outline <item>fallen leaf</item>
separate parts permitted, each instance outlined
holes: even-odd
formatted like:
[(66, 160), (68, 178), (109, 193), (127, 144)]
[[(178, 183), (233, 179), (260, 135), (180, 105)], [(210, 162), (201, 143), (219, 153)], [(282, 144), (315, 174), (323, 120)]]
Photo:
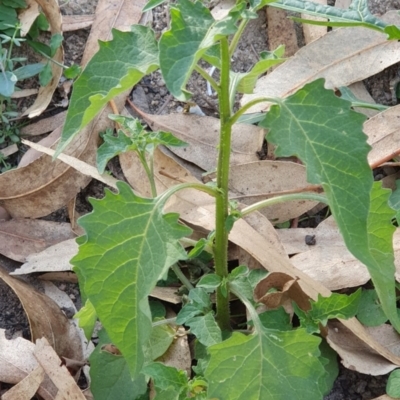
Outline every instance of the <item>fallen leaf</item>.
[(223, 0), (218, 2), (216, 6), (212, 9), (211, 13), (215, 20), (220, 20), (226, 17), (229, 13), (230, 9), (234, 7), (236, 2), (234, 1), (236, 0)]
[[(307, 180), (305, 167), (301, 164), (290, 162), (265, 160), (242, 164), (232, 165), (230, 170), (229, 189), (234, 192), (230, 197), (246, 205), (250, 205), (262, 200), (269, 198), (278, 193), (287, 190), (292, 190), (305, 188), (310, 186)], [(297, 201), (282, 203), (261, 209), (258, 211), (274, 223), (284, 222), (301, 215), (313, 208), (318, 202), (299, 200)]]
[(47, 296), (37, 291), (27, 284), (16, 278), (12, 277), (2, 268), (0, 268), (0, 278), (13, 290), (20, 300), (26, 314), (29, 322), (32, 340), (33, 342), (43, 337), (47, 338), (53, 345), (58, 354), (65, 357), (79, 360), (83, 360), (81, 341), (75, 326), (71, 325), (65, 315), (56, 304), (56, 303)]
[[(180, 113), (164, 115), (151, 115), (135, 109), (149, 126), (154, 131), (160, 130), (170, 132), (180, 139), (188, 143), (188, 147), (170, 147), (169, 149), (175, 154), (182, 158), (195, 164), (206, 171), (213, 171), (216, 167), (217, 162), (220, 120), (216, 118), (200, 116), (193, 114), (186, 114)], [(263, 129), (252, 125), (244, 124), (235, 124), (232, 129), (231, 164), (236, 164), (249, 162), (258, 160), (257, 153), (261, 149), (265, 133)]]
[[(370, 375), (384, 375), (399, 367), (398, 366), (384, 359), (374, 352), (354, 335), (350, 332), (348, 328), (342, 325), (337, 320), (330, 320), (328, 323), (328, 333), (327, 340), (329, 344), (339, 355), (342, 359), (342, 364), (347, 368), (362, 373)], [(369, 327), (365, 328), (369, 335), (376, 341), (386, 348), (390, 350), (393, 354), (400, 355), (400, 343), (398, 334), (391, 325), (384, 324), (378, 327)]]
[(287, 12), (284, 10), (272, 7), (268, 7), (266, 10), (267, 18), (267, 25), (269, 48), (271, 49), (275, 49), (281, 45), (285, 45), (285, 57), (292, 57), (299, 49), (294, 21), (288, 18)]
[(19, 150), (17, 145), (15, 144), (13, 144), (11, 145), (1, 149), (0, 152), (4, 157), (7, 157), (18, 152)]
[(78, 246), (75, 239), (71, 239), (69, 240), (65, 240), (55, 245), (51, 246), (37, 254), (28, 255), (24, 264), (9, 275), (19, 275), (40, 272), (70, 271), (72, 267), (69, 260), (78, 253)]
[[(241, 102), (242, 106), (257, 97), (264, 96), (282, 98), (294, 93), (306, 84), (319, 78), (325, 78), (325, 88), (336, 88), (349, 85), (367, 78), (400, 61), (400, 43), (396, 41), (387, 41), (386, 35), (375, 31), (356, 28), (346, 28), (335, 30), (299, 50), (294, 56), (278, 67), (274, 71), (258, 80), (253, 94), (243, 96)], [(381, 18), (386, 22), (400, 25), (400, 16), (394, 11), (386, 14)], [(250, 108), (247, 112), (254, 112), (267, 109), (269, 104), (263, 103)]]
[(65, 15), (63, 16), (62, 25), (62, 31), (64, 32), (68, 32), (86, 28), (90, 27), (93, 23), (95, 16), (91, 14), (89, 15)]
[[(35, 345), (26, 339), (20, 338), (9, 340), (5, 337), (5, 330), (0, 328), (0, 381), (11, 384), (17, 384), (25, 378), (39, 366), (33, 354), (33, 352)], [(54, 400), (57, 392), (57, 389), (51, 381), (46, 377), (43, 383), (42, 383), (37, 392), (46, 400)]]
[(12, 219), (7, 221), (0, 221), (0, 253), (16, 261), (24, 262), (28, 256), (42, 251), (50, 246), (68, 239), (76, 237), (72, 231), (69, 223), (60, 223), (51, 221), (24, 219)]
[(26, 0), (26, 8), (21, 10), (18, 14), (18, 18), (20, 22), (21, 26), (20, 33), (22, 37), (25, 37), (29, 31), (32, 25), (40, 13), (39, 9), (39, 5), (37, 1), (35, 0)]
[(65, 366), (61, 366), (61, 361), (53, 349), (45, 338), (37, 339), (34, 351), (34, 355), (41, 366), (58, 389), (57, 397), (58, 397), (70, 400), (86, 400), (83, 394), (70, 374)]
[(27, 97), (32, 96), (38, 94), (39, 90), (37, 89), (22, 89), (22, 90), (14, 92), (11, 96), (11, 98), (15, 99)]
[(39, 366), (12, 388), (2, 395), (2, 400), (27, 400), (33, 398), (43, 381), (45, 376), (45, 373), (42, 367)]
[(44, 134), (53, 131), (62, 126), (65, 120), (66, 110), (62, 112), (47, 118), (44, 118), (36, 122), (31, 123), (21, 128), (20, 132), (21, 136), (30, 137)]
[[(327, 26), (319, 26), (306, 23), (302, 25), (305, 40), (306, 44), (308, 44), (324, 36), (327, 32)], [(323, 21), (327, 19), (325, 19), (316, 17), (311, 15), (305, 14), (301, 14), (301, 18), (308, 20)], [(327, 5), (327, 0), (314, 0), (314, 4), (315, 3), (323, 5)]]

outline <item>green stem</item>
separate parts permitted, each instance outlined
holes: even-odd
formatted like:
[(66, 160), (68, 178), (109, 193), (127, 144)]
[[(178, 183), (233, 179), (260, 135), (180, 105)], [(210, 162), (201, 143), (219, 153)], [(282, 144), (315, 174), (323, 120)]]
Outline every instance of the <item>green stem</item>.
[(163, 319), (152, 323), (152, 327), (160, 326), (161, 325), (172, 324), (176, 325), (176, 317), (172, 318), (166, 319)]
[[(228, 270), (227, 266), (228, 260), (227, 252), (228, 248), (228, 232), (226, 228), (226, 222), (229, 212), (228, 191), (229, 168), (231, 145), (231, 132), (232, 128), (231, 119), (231, 111), (229, 96), (229, 83), (230, 61), (229, 46), (227, 38), (223, 38), (220, 43), (221, 49), (221, 73), (219, 93), (220, 115), (220, 136), (218, 160), (217, 171), (217, 187), (221, 193), (216, 199), (216, 223), (214, 251), (215, 259), (215, 268), (216, 274), (223, 278), (228, 276)], [(222, 331), (227, 331), (231, 330), (230, 322), (229, 303), (229, 298), (224, 296), (221, 288), (218, 288), (216, 295), (216, 308), (217, 312), (216, 317), (218, 323)]]
[(189, 280), (183, 273), (181, 269), (178, 264), (177, 265), (176, 263), (172, 265), (171, 268), (174, 272), (183, 285), (190, 291), (192, 289), (194, 289), (194, 287)]
[(219, 87), (216, 81), (202, 68), (198, 65), (196, 65), (195, 68), (196, 72), (197, 72), (207, 81), (208, 81), (213, 88), (216, 92), (219, 92)]
[(255, 105), (259, 103), (266, 102), (276, 102), (276, 99), (270, 98), (257, 98), (247, 103), (236, 112), (231, 118), (231, 123), (233, 124), (237, 122), (237, 121), (240, 117), (242, 115), (249, 109)]
[(144, 153), (137, 151), (138, 156), (145, 171), (148, 178), (150, 184), (152, 197), (156, 197), (157, 195), (157, 191), (153, 172), (152, 163), (152, 159), (150, 159), (150, 168)]
[(278, 196), (273, 198), (264, 200), (253, 204), (241, 210), (241, 216), (243, 217), (253, 212), (266, 207), (285, 202), (289, 201), (298, 200), (311, 200), (328, 204), (328, 200), (327, 200), (326, 196), (315, 193), (298, 193), (294, 194), (290, 194)]

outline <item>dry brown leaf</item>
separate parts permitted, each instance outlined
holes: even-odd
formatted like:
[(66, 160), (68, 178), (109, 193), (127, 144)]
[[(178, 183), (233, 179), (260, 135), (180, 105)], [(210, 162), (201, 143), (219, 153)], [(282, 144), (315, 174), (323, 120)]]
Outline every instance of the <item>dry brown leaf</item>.
[[(170, 147), (171, 151), (183, 159), (192, 162), (207, 172), (215, 169), (217, 162), (220, 120), (216, 118), (199, 116), (194, 114), (186, 114), (180, 113), (164, 115), (151, 115), (135, 109), (146, 122), (153, 131), (161, 130), (173, 133), (175, 136), (189, 144), (187, 147)], [(236, 164), (249, 162), (258, 160), (257, 151), (261, 150), (265, 131), (258, 127), (246, 124), (235, 124), (232, 129), (231, 164)]]
[[(46, 109), (52, 98), (53, 94), (56, 89), (64, 69), (59, 65), (63, 63), (63, 49), (61, 45), (56, 51), (53, 58), (57, 63), (51, 62), (52, 77), (51, 80), (45, 87), (40, 87), (38, 95), (33, 105), (22, 114), (32, 118), (39, 115)], [(62, 20), (57, 0), (36, 0), (50, 25), (50, 30), (52, 35), (57, 34), (62, 34), (61, 26)]]
[(18, 152), (19, 150), (17, 145), (15, 144), (13, 144), (9, 146), (1, 149), (0, 152), (4, 157), (7, 157)]
[[(361, 341), (355, 336), (345, 327), (335, 320), (328, 321), (328, 333), (327, 340), (330, 345), (339, 355), (342, 359), (342, 364), (348, 369), (357, 371), (361, 373), (372, 375), (384, 375), (399, 367), (383, 359), (373, 352)], [(371, 337), (394, 354), (400, 355), (400, 335), (395, 331), (391, 325), (384, 324), (378, 327), (369, 327), (365, 328)]]
[(16, 99), (32, 96), (37, 94), (40, 91), (37, 89), (22, 89), (22, 90), (14, 92), (11, 96), (11, 98)]
[(20, 30), (22, 38), (23, 36), (24, 38), (29, 31), (32, 25), (40, 13), (39, 9), (39, 5), (37, 1), (35, 0), (26, 0), (26, 8), (21, 10), (18, 15), (18, 18), (20, 22), (21, 26), (21, 30)]
[(44, 134), (55, 130), (63, 125), (65, 120), (66, 115), (66, 111), (62, 112), (50, 117), (42, 119), (36, 122), (30, 124), (26, 126), (22, 127), (20, 132), (22, 136), (30, 137)]
[(25, 262), (28, 256), (34, 254), (38, 253), (55, 244), (75, 237), (75, 235), (72, 231), (69, 223), (60, 223), (51, 221), (24, 219), (12, 219), (12, 220), (0, 222), (0, 253), (16, 261)]
[[(230, 166), (229, 189), (234, 192), (231, 197), (246, 205), (250, 205), (270, 197), (268, 194), (275, 194), (287, 190), (299, 189), (309, 187), (307, 180), (305, 167), (301, 164), (290, 162), (265, 160)], [(318, 203), (313, 201), (308, 201), (300, 200), (287, 203), (283, 203), (264, 208), (259, 211), (274, 223), (284, 222), (301, 215), (313, 208)]]
[(56, 281), (63, 282), (78, 283), (78, 279), (74, 272), (53, 272), (49, 273), (46, 273), (37, 277), (40, 279), (46, 281)]
[(374, 164), (386, 157), (391, 155), (394, 152), (400, 148), (400, 123), (399, 119), (400, 105), (398, 105), (385, 110), (364, 123), (364, 131), (368, 137), (368, 142), (372, 147), (372, 149), (368, 155), (368, 160), (370, 164)]
[(32, 399), (42, 383), (45, 377), (45, 373), (42, 367), (38, 366), (28, 375), (16, 385), (2, 395), (1, 400), (28, 400)]
[[(5, 335), (5, 330), (0, 329), (0, 381), (3, 382), (13, 384), (17, 384), (25, 378), (39, 366), (33, 354), (34, 344), (26, 339), (19, 338), (8, 340)], [(46, 377), (44, 381), (37, 391), (45, 400), (54, 400), (57, 390), (53, 383)]]
[(9, 213), (2, 207), (0, 207), (0, 222), (5, 221), (7, 221), (11, 219), (11, 217)]
[(100, 0), (97, 5), (94, 19), (89, 37), (87, 41), (86, 48), (82, 58), (81, 65), (85, 66), (92, 57), (99, 49), (98, 40), (107, 41), (111, 40), (112, 36), (112, 29), (115, 28), (122, 31), (129, 31), (132, 24), (139, 23), (142, 13), (141, 11), (146, 3), (146, 0), (139, 0), (135, 1), (125, 0)]
[(294, 55), (299, 49), (295, 27), (293, 20), (289, 19), (286, 12), (287, 11), (272, 7), (268, 7), (266, 11), (267, 15), (267, 19), (269, 48), (272, 50), (276, 48), (281, 45), (285, 45), (285, 56), (290, 57)]
[[(306, 44), (308, 44), (324, 36), (327, 32), (327, 26), (319, 26), (306, 23), (302, 25), (305, 40)], [(326, 19), (316, 17), (311, 15), (305, 14), (300, 14), (303, 19), (319, 21), (326, 21)], [(314, 2), (323, 5), (327, 5), (327, 0), (314, 0)]]
[(70, 323), (65, 315), (52, 299), (47, 296), (37, 291), (27, 284), (16, 278), (10, 276), (5, 270), (0, 267), (0, 278), (4, 280), (11, 288), (19, 298), (29, 321), (32, 340), (33, 342), (43, 337), (47, 338), (52, 344), (59, 355), (69, 358), (79, 360), (83, 359), (81, 340), (75, 326)]
[(56, 353), (45, 338), (37, 339), (34, 351), (34, 355), (46, 373), (58, 389), (57, 398), (68, 400), (86, 400), (84, 396), (65, 366), (61, 366), (61, 361)]
[(217, 5), (212, 9), (211, 13), (215, 20), (220, 20), (226, 17), (229, 13), (230, 9), (234, 7), (236, 2), (235, 0), (221, 0), (223, 1), (219, 1)]
[[(98, 180), (116, 189), (117, 187), (116, 185), (117, 179), (114, 178), (106, 173), (102, 174), (99, 173), (97, 168), (89, 164), (74, 157), (61, 153), (57, 158), (73, 168), (77, 171), (85, 175)], [(21, 142), (40, 152), (44, 153), (50, 156), (54, 156), (55, 151), (37, 143), (34, 143), (27, 140), (22, 139)]]
[(150, 295), (151, 297), (159, 299), (167, 302), (173, 304), (179, 304), (182, 302), (182, 298), (177, 293), (177, 289), (179, 288), (167, 287), (158, 287), (156, 286), (152, 291)]
[(63, 16), (62, 25), (62, 30), (63, 32), (67, 32), (86, 28), (90, 27), (93, 23), (95, 16), (92, 14), (88, 15), (65, 15)]
[[(282, 64), (269, 74), (259, 79), (256, 85), (254, 94), (244, 95), (241, 101), (242, 105), (260, 96), (277, 97), (285, 97), (295, 92), (307, 83), (319, 78), (326, 78), (325, 88), (334, 88), (349, 85), (367, 78), (400, 61), (400, 43), (396, 41), (388, 41), (386, 35), (375, 31), (355, 28), (344, 28), (335, 30), (299, 50), (294, 57)], [(400, 16), (394, 11), (386, 14), (382, 19), (389, 23), (400, 25)], [(268, 105), (263, 103), (250, 108), (247, 112), (253, 112), (267, 109)]]
[(55, 245), (51, 246), (37, 254), (28, 255), (26, 260), (27, 262), (10, 274), (13, 275), (20, 275), (38, 272), (49, 272), (70, 271), (72, 267), (70, 263), (71, 258), (77, 254), (78, 250), (78, 246), (75, 239), (65, 240)]

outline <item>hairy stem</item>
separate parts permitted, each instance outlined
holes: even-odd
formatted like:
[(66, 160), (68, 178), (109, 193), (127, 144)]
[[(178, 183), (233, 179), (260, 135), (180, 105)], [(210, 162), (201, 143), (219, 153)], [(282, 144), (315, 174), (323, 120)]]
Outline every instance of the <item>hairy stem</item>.
[[(217, 173), (217, 187), (220, 193), (216, 200), (216, 227), (214, 249), (216, 274), (223, 278), (228, 275), (228, 270), (227, 266), (228, 258), (227, 254), (228, 246), (228, 232), (226, 228), (226, 221), (229, 213), (228, 202), (228, 189), (229, 167), (231, 144), (231, 134), (232, 126), (230, 118), (231, 116), (231, 111), (229, 96), (229, 81), (230, 61), (229, 46), (227, 38), (221, 39), (221, 74), (219, 90), (220, 118), (220, 136), (218, 160)], [(229, 298), (224, 296), (219, 287), (216, 294), (216, 304), (217, 312), (216, 319), (222, 331), (231, 331), (229, 311)]]

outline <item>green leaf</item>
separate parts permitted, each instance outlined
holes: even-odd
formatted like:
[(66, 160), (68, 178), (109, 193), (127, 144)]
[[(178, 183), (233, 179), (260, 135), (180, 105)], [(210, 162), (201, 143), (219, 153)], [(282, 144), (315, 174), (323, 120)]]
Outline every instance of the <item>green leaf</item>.
[(388, 109), (390, 107), (375, 103), (368, 103), (361, 100), (356, 97), (348, 87), (340, 87), (338, 88), (341, 94), (341, 98), (345, 100), (350, 101), (352, 105), (352, 107), (358, 107), (376, 110), (380, 111), (384, 111)]
[(80, 74), (82, 70), (80, 66), (76, 64), (73, 64), (73, 65), (69, 67), (64, 70), (64, 76), (68, 79), (74, 79)]
[(198, 287), (190, 290), (188, 297), (188, 303), (183, 306), (177, 316), (176, 320), (177, 324), (185, 324), (187, 321), (200, 314), (205, 314), (209, 312), (212, 308), (212, 303), (208, 294), (205, 289)]
[(398, 226), (400, 226), (400, 180), (396, 180), (396, 188), (392, 193), (389, 199), (389, 203), (390, 207), (394, 209), (396, 212), (396, 218)]
[(113, 400), (117, 399), (136, 400), (142, 395), (147, 392), (147, 384), (144, 375), (140, 375), (137, 379), (133, 380), (130, 375), (128, 365), (125, 359), (120, 355), (115, 355), (102, 350), (103, 345), (111, 342), (106, 332), (103, 328), (99, 333), (99, 343), (89, 358), (90, 363), (91, 391), (96, 400)]
[(328, 395), (334, 385), (334, 383), (339, 373), (338, 359), (337, 354), (328, 344), (326, 340), (322, 340), (322, 341), (319, 347), (321, 354), (321, 362), (324, 366), (327, 373), (324, 380), (323, 387), (324, 385), (323, 394)]
[(164, 325), (160, 325), (153, 327), (147, 347), (148, 349), (148, 357), (150, 360), (154, 360), (162, 356), (168, 349), (172, 343), (177, 332), (170, 326), (164, 323)]
[(60, 143), (56, 151), (55, 157), (67, 146), (77, 133), (89, 123), (101, 110), (106, 104), (110, 100), (127, 89), (133, 86), (145, 75), (155, 70), (158, 66), (158, 51), (154, 33), (151, 29), (144, 26), (133, 25), (130, 32), (121, 32), (113, 29), (113, 40), (108, 42), (99, 42), (100, 49), (90, 61), (75, 83)]
[(151, 0), (146, 3), (147, 4), (143, 7), (142, 11), (143, 13), (153, 9), (154, 8), (161, 4), (162, 4), (168, 0)]
[(203, 276), (202, 276), (200, 280), (196, 285), (197, 287), (201, 287), (207, 290), (210, 289), (215, 290), (221, 283), (222, 279), (219, 275), (213, 274), (208, 274)]
[(273, 310), (269, 310), (259, 314), (259, 318), (262, 324), (265, 328), (278, 330), (281, 331), (289, 331), (293, 329), (290, 319), (290, 315), (289, 315), (282, 306), (277, 309)]
[(343, 294), (333, 293), (328, 297), (323, 297), (319, 294), (318, 296), (317, 302), (310, 300), (311, 305), (311, 309), (306, 312), (300, 310), (297, 305), (294, 304), (296, 314), (299, 316), (301, 327), (305, 328), (310, 334), (319, 332), (319, 324), (326, 326), (329, 319), (337, 318), (348, 319), (356, 315), (359, 306), (361, 295), (361, 290), (357, 290), (356, 292), (348, 296)]
[(143, 368), (143, 373), (151, 377), (154, 381), (156, 389), (163, 390), (173, 389), (180, 393), (187, 388), (188, 384), (188, 379), (186, 373), (182, 370), (178, 370), (177, 368), (168, 366), (158, 362), (155, 362), (148, 365)]
[(63, 40), (63, 36), (60, 34), (58, 33), (51, 36), (50, 45), (50, 50), (51, 48), (50, 55), (53, 58), (57, 50), (61, 45)]
[(241, 77), (237, 86), (237, 91), (240, 93), (244, 93), (251, 94), (257, 81), (259, 76), (264, 73), (273, 66), (282, 63), (287, 59), (282, 57), (285, 50), (285, 46), (280, 46), (272, 52), (262, 52), (260, 56), (261, 56), (261, 60), (256, 63), (250, 71), (246, 73), (237, 74)]
[(21, 67), (13, 71), (19, 81), (32, 77), (38, 74), (44, 69), (45, 65), (41, 63), (37, 63), (33, 64), (29, 64)]
[[(252, 0), (250, 4), (257, 4), (257, 9), (268, 3), (269, 6), (285, 9), (289, 11), (303, 13), (328, 19), (330, 21), (314, 21), (308, 20), (305, 22), (317, 25), (338, 26), (359, 26), (366, 27), (388, 33), (390, 39), (394, 39), (399, 38), (396, 31), (393, 27), (387, 28), (388, 24), (374, 16), (369, 10), (367, 0), (353, 0), (348, 9), (343, 9), (302, 0), (281, 0), (273, 2), (262, 0)], [(298, 18), (293, 18), (298, 21), (303, 21)]]
[(192, 334), (196, 336), (197, 340), (201, 343), (206, 346), (210, 346), (222, 342), (222, 335), (221, 330), (216, 322), (214, 317), (214, 313), (211, 311), (203, 316), (198, 316), (190, 319), (185, 322), (185, 325), (188, 325)]
[[(4, 21), (8, 24), (10, 25), (14, 25), (18, 22), (16, 10), (13, 8), (4, 4), (0, 4), (0, 21)], [(10, 27), (6, 27), (4, 29), (8, 28)], [(1, 29), (3, 30), (3, 28), (0, 28)]]
[(177, 223), (178, 214), (163, 214), (158, 199), (144, 199), (135, 195), (130, 187), (123, 182), (117, 182), (119, 193), (114, 194), (107, 190), (103, 200), (91, 200), (93, 212), (81, 218), (79, 222), (86, 232), (86, 241), (80, 243), (79, 252), (71, 261), (86, 295), (93, 305), (102, 323), (114, 344), (118, 347), (128, 363), (133, 379), (136, 379), (145, 360), (143, 349), (151, 333), (152, 321), (147, 297), (158, 281), (173, 263), (185, 258), (186, 254), (179, 242), (181, 238), (190, 233), (189, 229)]
[(45, 56), (51, 57), (51, 48), (47, 45), (43, 43), (36, 41), (31, 40), (27, 40), (27, 44), (34, 49), (37, 53), (47, 55)]
[(392, 371), (390, 375), (389, 376), (386, 387), (386, 392), (390, 397), (395, 398), (399, 398), (400, 396), (400, 369), (395, 369), (397, 370)]
[(2, 5), (13, 8), (27, 8), (27, 5), (25, 0), (1, 0)]
[(208, 348), (211, 357), (205, 376), (209, 383), (208, 398), (216, 398), (234, 400), (244, 399), (249, 400), (278, 400), (297, 399), (318, 400), (322, 399), (322, 392), (320, 386), (323, 386), (325, 371), (319, 359), (320, 354), (318, 346), (321, 340), (317, 337), (309, 335), (302, 329), (286, 332), (281, 332), (263, 328), (261, 332), (247, 336), (240, 333), (234, 333), (228, 340)]
[(91, 340), (92, 335), (97, 319), (97, 314), (90, 300), (86, 300), (85, 304), (74, 316), (74, 318), (79, 320), (79, 326), (83, 329), (86, 339)]
[(42, 70), (39, 75), (39, 79), (41, 86), (45, 86), (50, 82), (52, 77), (52, 72), (51, 63), (49, 60)]
[(184, 89), (192, 72), (202, 55), (218, 40), (223, 36), (229, 35), (235, 33), (237, 29), (236, 24), (239, 14), (229, 15), (222, 20), (216, 22), (212, 16), (210, 10), (199, 1), (192, 2), (189, 0), (179, 0), (177, 5), (171, 6), (170, 10), (171, 18), (171, 29), (163, 33), (159, 43), (160, 55), (160, 68), (168, 89), (178, 100), (187, 101), (190, 97), (190, 93)]
[(17, 77), (12, 72), (6, 71), (0, 71), (0, 95), (6, 97), (10, 97), (14, 92), (15, 88), (15, 84), (17, 81)]
[(394, 212), (388, 206), (389, 191), (381, 188), (379, 181), (374, 184), (372, 175), (367, 159), (369, 148), (362, 127), (365, 117), (351, 110), (350, 103), (335, 96), (332, 91), (324, 89), (321, 79), (308, 84), (291, 96), (283, 100), (276, 100), (280, 103), (271, 107), (270, 111), (260, 125), (269, 128), (268, 140), (277, 145), (275, 153), (277, 157), (297, 155), (307, 167), (307, 178), (310, 183), (323, 185), (330, 207), (348, 248), (357, 258), (367, 266), (386, 315), (396, 329), (400, 332), (400, 322), (397, 314), (394, 275), (395, 270), (392, 243), (392, 237), (395, 229), (391, 223)]
[(382, 309), (378, 296), (375, 290), (363, 290), (362, 293), (358, 312), (357, 317), (361, 323), (362, 323), (366, 326), (377, 326), (381, 325), (387, 321), (387, 317)]

